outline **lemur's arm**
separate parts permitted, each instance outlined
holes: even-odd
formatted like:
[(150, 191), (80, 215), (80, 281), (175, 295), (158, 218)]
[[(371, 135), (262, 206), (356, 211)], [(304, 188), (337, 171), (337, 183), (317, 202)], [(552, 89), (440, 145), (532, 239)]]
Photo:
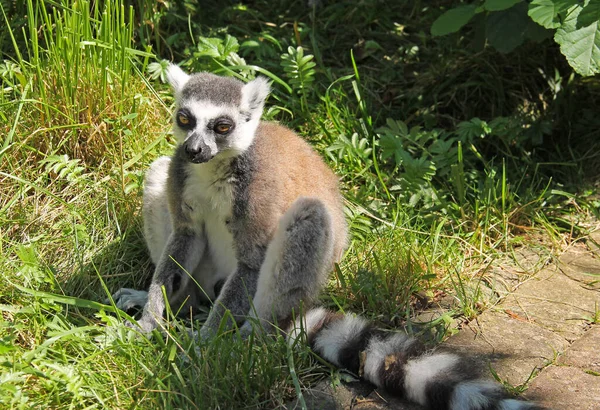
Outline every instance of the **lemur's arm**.
[(188, 230), (181, 230), (173, 232), (168, 240), (164, 251), (156, 267), (148, 293), (148, 298), (138, 325), (144, 333), (154, 329), (162, 319), (165, 307), (165, 301), (162, 289), (164, 285), (166, 296), (169, 299), (180, 290), (184, 290), (188, 287), (190, 276), (198, 265), (203, 255), (206, 243), (200, 234)]
[[(267, 247), (272, 235), (270, 234), (272, 230), (269, 225), (256, 223), (248, 223), (248, 219), (242, 218), (231, 222), (231, 228), (233, 232), (238, 264), (235, 272), (229, 276), (211, 310), (209, 315), (200, 332), (201, 337), (208, 337), (215, 334), (226, 311), (229, 311), (235, 321), (240, 324), (245, 320), (251, 307), (250, 303), (253, 299), (256, 292), (260, 270), (264, 260)], [(231, 327), (233, 323), (229, 320), (226, 327)]]
[(179, 291), (186, 291), (191, 276), (200, 262), (205, 252), (206, 242), (203, 225), (194, 222), (190, 215), (191, 208), (183, 202), (182, 194), (187, 176), (185, 169), (186, 163), (184, 149), (180, 146), (176, 151), (171, 161), (167, 183), (168, 203), (173, 230), (166, 244), (162, 254), (157, 264), (148, 293), (148, 297), (138, 324), (142, 331), (148, 332), (154, 329), (162, 319), (165, 307), (165, 297), (162, 291), (164, 285), (167, 300), (174, 300), (173, 296)]
[[(202, 338), (213, 336), (217, 331), (226, 311), (229, 311), (235, 321), (240, 323), (244, 320), (250, 309), (250, 302), (256, 292), (259, 274), (259, 270), (238, 262), (238, 266), (234, 274), (229, 276), (212, 308), (206, 321), (199, 332)], [(226, 328), (230, 328), (233, 324), (229, 319), (226, 324)]]

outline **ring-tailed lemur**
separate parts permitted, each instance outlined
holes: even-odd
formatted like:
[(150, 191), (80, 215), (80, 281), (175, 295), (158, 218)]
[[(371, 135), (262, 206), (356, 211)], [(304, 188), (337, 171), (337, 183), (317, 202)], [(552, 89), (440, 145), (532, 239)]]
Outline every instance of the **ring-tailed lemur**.
[(530, 404), (508, 398), (499, 385), (476, 379), (472, 369), (465, 369), (463, 359), (456, 354), (424, 352), (417, 340), (404, 334), (386, 334), (371, 327), (364, 319), (315, 309), (293, 322), (291, 317), (302, 305), (310, 305), (322, 289), (335, 262), (339, 261), (347, 243), (347, 230), (337, 178), (308, 144), (290, 130), (279, 125), (260, 121), (269, 86), (265, 79), (258, 78), (248, 83), (207, 73), (188, 75), (175, 65), (170, 65), (167, 77), (175, 92), (174, 132), (179, 144), (173, 156), (160, 158), (152, 164), (146, 176), (143, 208), (145, 237), (156, 269), (148, 292), (123, 288), (112, 296), (116, 305), (124, 309), (137, 305), (145, 306), (137, 327), (146, 333), (160, 324), (165, 308), (162, 287), (172, 305), (178, 306), (184, 302), (191, 307), (206, 299), (216, 300), (206, 322), (200, 330), (200, 337), (208, 337), (216, 331), (227, 309), (241, 325), (243, 333), (251, 331), (250, 318), (260, 320), (263, 330), (272, 331), (271, 323), (287, 324), (288, 341), (294, 342), (304, 328), (309, 343), (324, 358), (337, 365), (358, 373), (378, 386), (432, 408), (459, 410), (536, 408)]

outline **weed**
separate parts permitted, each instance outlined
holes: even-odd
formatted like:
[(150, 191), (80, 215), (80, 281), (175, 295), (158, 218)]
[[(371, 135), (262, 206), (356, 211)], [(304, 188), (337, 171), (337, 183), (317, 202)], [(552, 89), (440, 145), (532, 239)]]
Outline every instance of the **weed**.
[(599, 309), (598, 304), (596, 301), (594, 310), (591, 316), (583, 316), (584, 320), (585, 320), (592, 324), (599, 324), (600, 322), (600, 307)]
[(541, 369), (535, 368), (532, 370), (528, 377), (523, 383), (516, 386), (512, 384), (507, 380), (502, 380), (494, 369), (490, 367), (490, 371), (495, 380), (501, 383), (510, 394), (517, 396), (523, 393), (527, 390), (529, 382), (539, 373)]

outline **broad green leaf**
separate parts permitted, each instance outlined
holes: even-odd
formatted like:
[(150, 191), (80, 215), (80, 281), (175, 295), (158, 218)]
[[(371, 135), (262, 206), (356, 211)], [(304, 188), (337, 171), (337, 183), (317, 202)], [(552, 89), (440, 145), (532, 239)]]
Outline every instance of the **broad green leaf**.
[(529, 20), (527, 13), (527, 5), (524, 3), (519, 3), (509, 9), (498, 12), (491, 13), (488, 17), (486, 25), (487, 38), (491, 46), (503, 53), (508, 53), (523, 43)]
[(553, 37), (554, 31), (550, 29), (546, 29), (546, 28), (536, 23), (530, 19), (525, 32), (525, 38), (539, 43), (547, 39)]
[(598, 20), (582, 28), (577, 28), (578, 24), (578, 18), (583, 8), (580, 6), (574, 6), (568, 10), (567, 17), (561, 27), (556, 31), (555, 40), (560, 46), (561, 51), (566, 58), (573, 69), (582, 76), (590, 76), (600, 72), (600, 28)]
[(230, 35), (226, 35), (226, 37), (222, 45), (222, 57), (226, 57), (230, 54), (238, 51), (239, 49), (239, 45), (238, 40), (234, 37)]
[(483, 6), (485, 10), (490, 11), (498, 11), (505, 10), (510, 8), (516, 4), (522, 1), (523, 0), (486, 0)]
[(435, 20), (431, 28), (431, 34), (434, 36), (441, 36), (456, 32), (470, 21), (472, 17), (476, 14), (477, 6), (473, 5), (465, 5), (447, 11)]
[(218, 38), (210, 38), (200, 37), (197, 48), (199, 52), (197, 56), (207, 56), (215, 58), (219, 58), (221, 55), (219, 48), (220, 45), (222, 48), (222, 40)]
[(590, 0), (583, 8), (577, 18), (577, 28), (580, 28), (588, 26), (599, 20), (600, 20), (600, 1), (596, 0), (597, 1)]
[(533, 0), (529, 6), (528, 14), (532, 20), (546, 28), (551, 29), (560, 27), (562, 23), (560, 16), (563, 13), (570, 7), (577, 4), (577, 0)]

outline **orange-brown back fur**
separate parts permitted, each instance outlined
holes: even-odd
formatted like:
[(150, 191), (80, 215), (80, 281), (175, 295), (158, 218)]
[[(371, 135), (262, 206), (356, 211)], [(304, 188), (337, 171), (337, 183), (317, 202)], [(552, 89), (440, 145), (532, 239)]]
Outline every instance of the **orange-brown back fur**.
[(339, 192), (337, 177), (308, 143), (286, 127), (270, 122), (261, 122), (257, 130), (254, 143), (256, 152), (257, 168), (250, 190), (253, 218), (258, 223), (275, 228), (279, 219), (298, 197), (312, 197), (320, 199), (326, 206), (331, 216), (334, 235), (334, 253), (336, 261), (340, 259), (347, 243), (347, 226), (344, 218), (342, 197)]

